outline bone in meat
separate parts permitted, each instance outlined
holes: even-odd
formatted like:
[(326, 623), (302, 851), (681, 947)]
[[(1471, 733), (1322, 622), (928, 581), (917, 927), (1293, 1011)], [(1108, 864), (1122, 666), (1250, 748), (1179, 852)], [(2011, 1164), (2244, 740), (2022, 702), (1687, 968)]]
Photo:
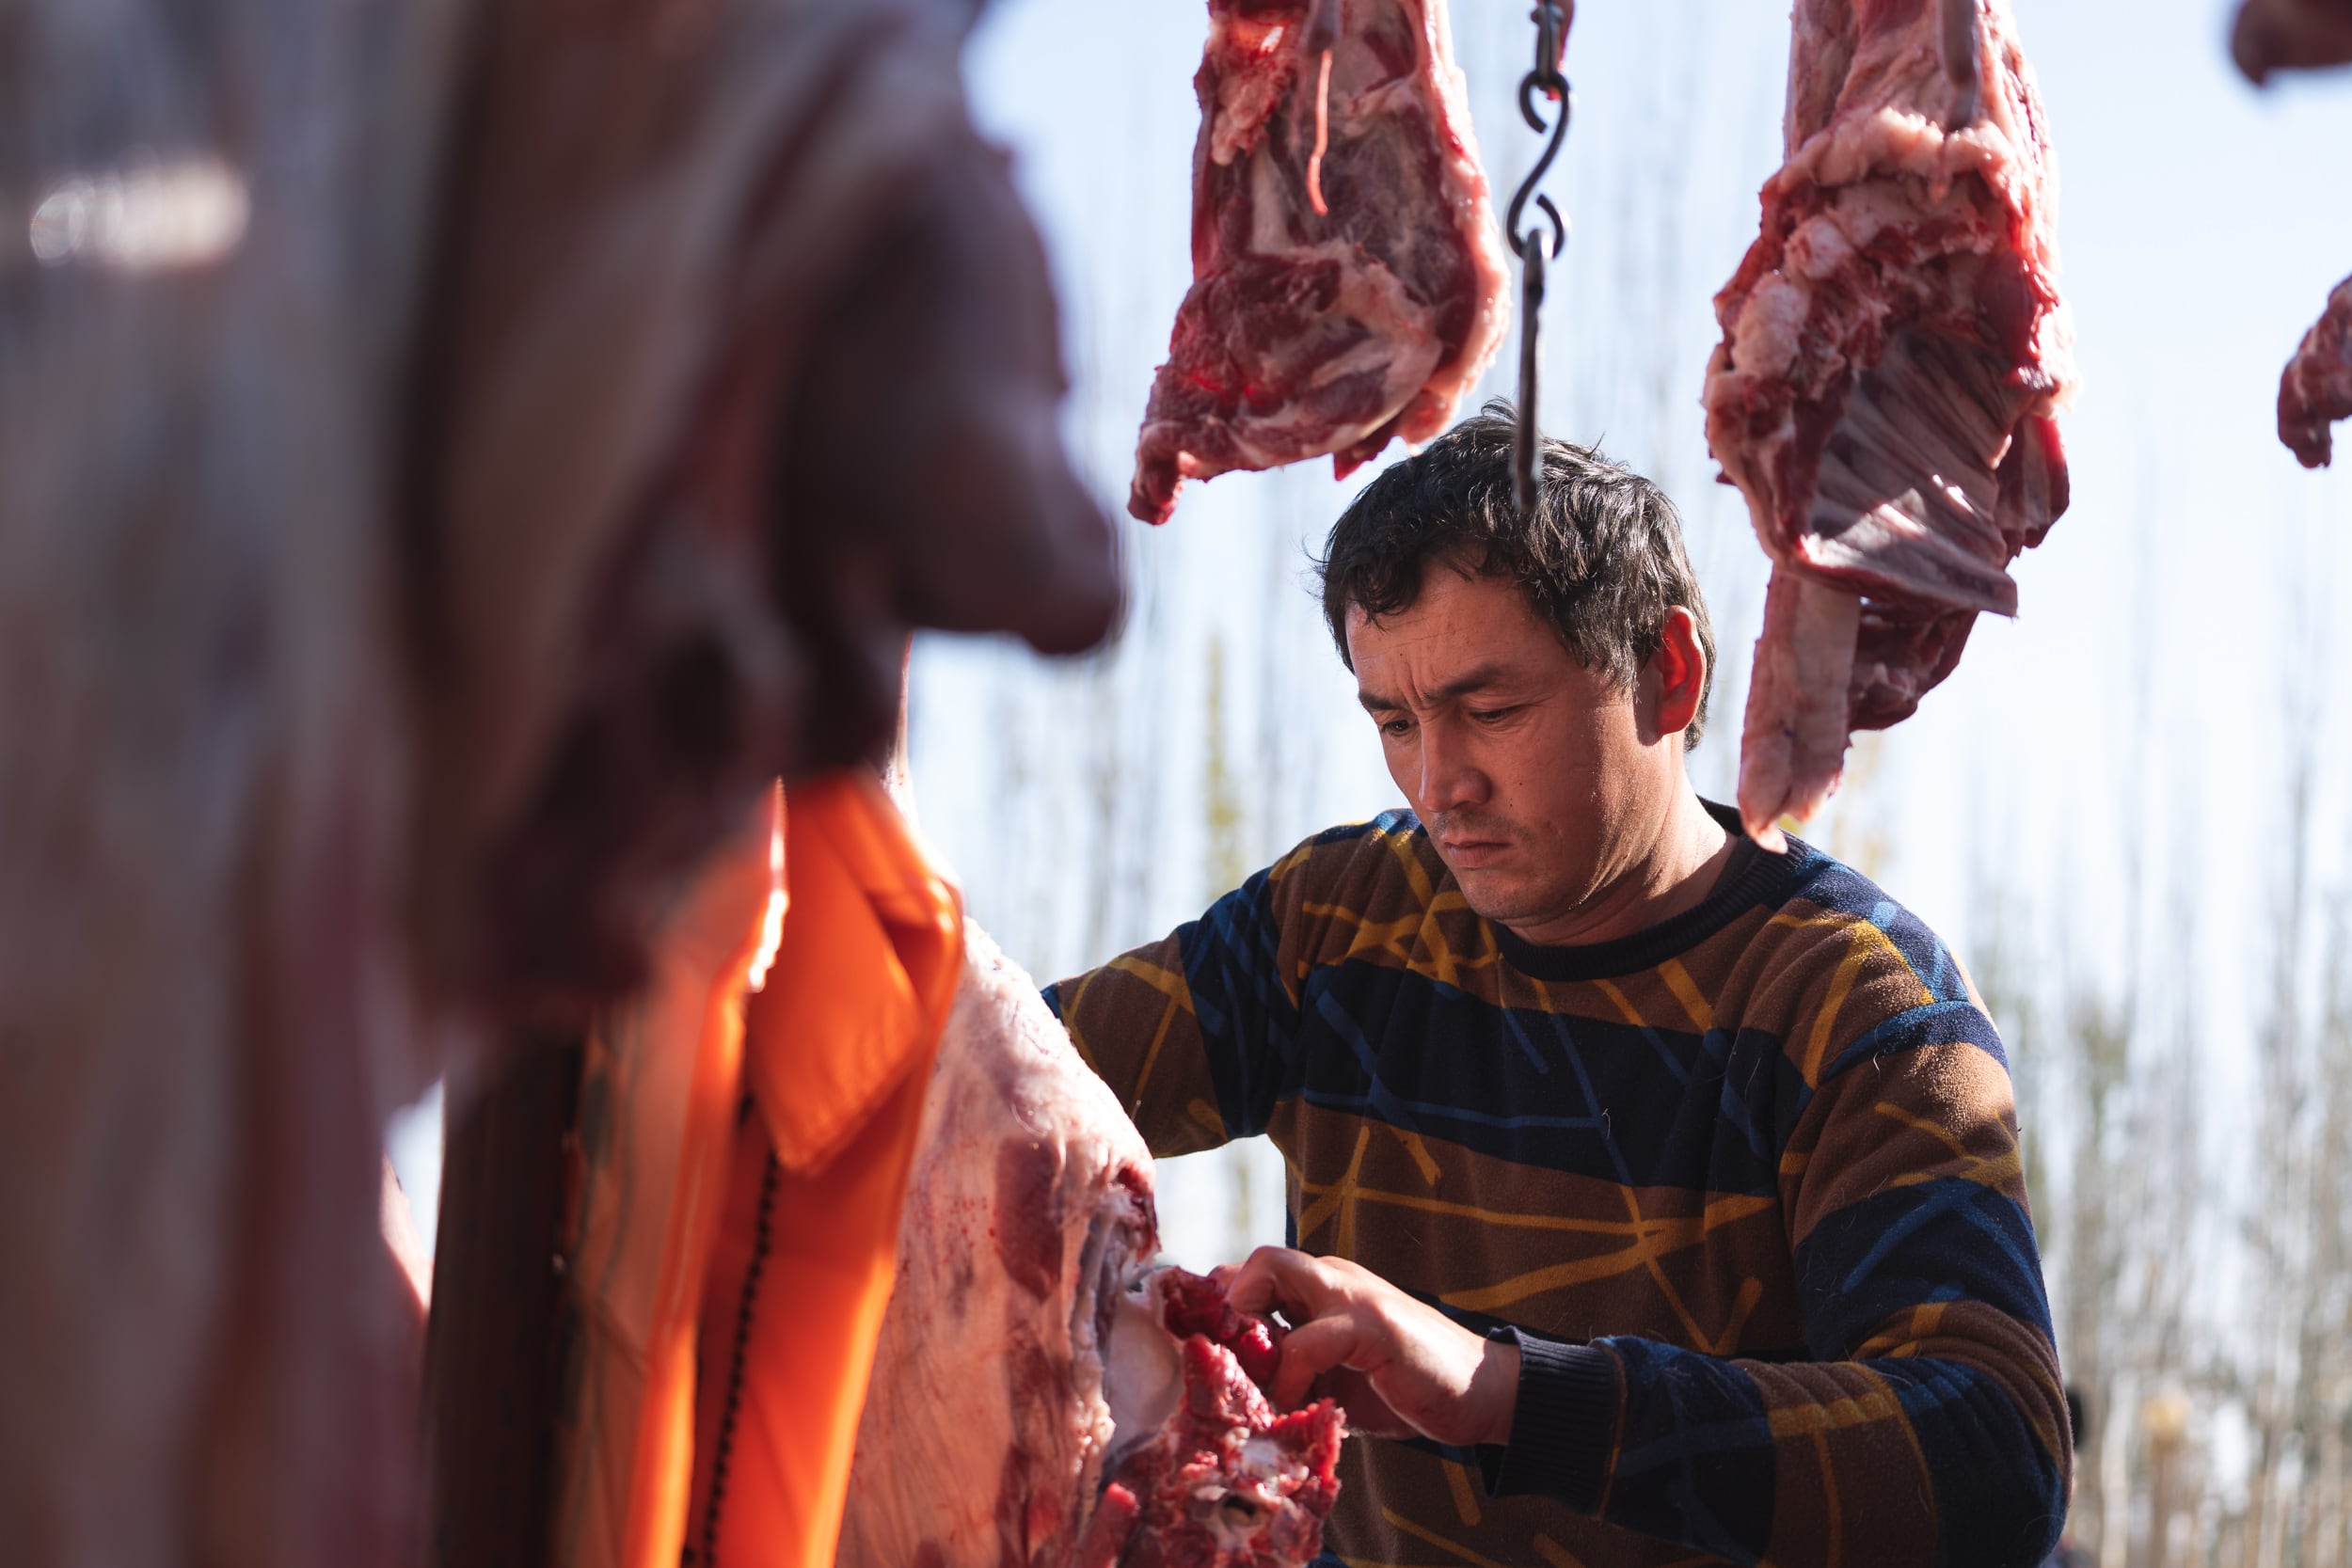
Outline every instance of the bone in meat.
[(1783, 168), (1764, 186), (1762, 233), (1716, 300), (1724, 338), (1710, 360), (1705, 392), (1708, 442), (1727, 479), (1741, 490), (1774, 570), (1743, 736), (1740, 803), (1751, 833), (1775, 844), (1780, 815), (1808, 816), (1836, 788), (1850, 731), (1898, 723), (1956, 664), (1976, 614), (2016, 611), (2008, 562), (2040, 541), (2067, 503), (2067, 467), (2053, 416), (2074, 388), (2070, 317), (2056, 284), (2055, 172), (2042, 109), (2005, 0), (1802, 0), (1795, 12)]
[(1232, 1311), (1206, 1279), (1145, 1267), (1156, 1246), (1150, 1156), (1108, 1088), (1085, 1067), (1028, 977), (969, 925), (966, 973), (930, 1084), (901, 1223), (897, 1285), (880, 1334), (837, 1556), (844, 1568), (993, 1568), (1001, 1562), (1090, 1568), (1181, 1561), (1202, 1568), (1292, 1568), (1313, 1558), (1335, 1491), (1340, 1417), (1328, 1402), (1278, 1417), (1252, 1378), (1271, 1375), (1274, 1326)]
[(1203, 119), (1194, 155), (1193, 283), (1178, 313), (1168, 360), (1156, 373), (1142, 428), (1128, 510), (1141, 520), (1165, 522), (1184, 479), (1276, 467), (1329, 452), (1340, 477), (1378, 453), (1392, 437), (1415, 444), (1437, 435), (1494, 355), (1504, 323), (1504, 261), (1441, 0), (1210, 0), (1210, 37), (1195, 83)]
[(2352, 0), (2244, 0), (2233, 24), (2231, 53), (2243, 73), (2255, 84), (2265, 84), (2272, 71), (2326, 68), (2352, 62)]
[(2280, 436), (2307, 468), (2328, 467), (2332, 452), (2332, 422), (2352, 417), (2352, 277), (2347, 277), (2332, 291), (2326, 310), (2306, 335), (2281, 376), (2278, 418)]

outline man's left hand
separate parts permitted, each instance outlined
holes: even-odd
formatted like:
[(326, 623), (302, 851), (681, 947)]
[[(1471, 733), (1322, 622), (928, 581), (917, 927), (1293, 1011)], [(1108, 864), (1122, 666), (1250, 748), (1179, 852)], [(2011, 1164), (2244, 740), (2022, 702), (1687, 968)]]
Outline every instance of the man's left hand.
[(1352, 1430), (1375, 1436), (1421, 1435), (1450, 1446), (1507, 1443), (1516, 1405), (1520, 1354), (1515, 1345), (1483, 1338), (1352, 1261), (1270, 1246), (1258, 1248), (1241, 1266), (1216, 1271), (1235, 1309), (1261, 1314), (1279, 1307), (1295, 1326), (1282, 1342), (1272, 1394), (1279, 1408), (1293, 1409), (1318, 1392), (1338, 1400)]

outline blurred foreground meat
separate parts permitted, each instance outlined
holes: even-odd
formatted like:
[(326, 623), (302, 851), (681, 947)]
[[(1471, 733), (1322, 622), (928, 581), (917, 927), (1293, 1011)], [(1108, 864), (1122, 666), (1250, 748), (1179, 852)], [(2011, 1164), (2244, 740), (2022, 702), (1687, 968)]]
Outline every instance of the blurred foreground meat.
[(2309, 331), (2282, 375), (2279, 398), (2279, 434), (2306, 468), (2328, 467), (2332, 452), (2332, 423), (2352, 418), (2352, 277), (2348, 277), (2332, 291), (2326, 310)]
[(1724, 335), (1709, 364), (1705, 394), (1708, 441), (1774, 563), (1744, 725), (1740, 803), (1751, 833), (1777, 843), (1780, 816), (1808, 816), (1836, 786), (1851, 730), (1893, 725), (1956, 666), (1976, 614), (2017, 610), (2008, 562), (2041, 538), (2068, 504), (2067, 467), (2053, 417), (2074, 388), (2070, 318), (2056, 283), (2056, 173), (2042, 106), (2005, 0), (1799, 0), (1785, 125), (1788, 163), (1764, 187), (1762, 233), (1715, 302)]
[[(12, 1563), (376, 1567), (413, 1560), (416, 1326), (376, 1230), (384, 1118), (452, 1066), (454, 1127), (482, 1075), (448, 1042), (502, 1037), (515, 1017), (630, 984), (651, 914), (773, 774), (862, 752), (885, 728), (909, 626), (1006, 627), (1046, 648), (1078, 648), (1106, 630), (1118, 595), (1105, 523), (1071, 474), (1054, 430), (1061, 380), (1042, 259), (998, 157), (973, 135), (957, 84), (956, 2), (281, 4), (173, 11), (40, 0), (13, 8), (0, 62), (0, 179), (23, 238), (0, 277), (0, 1053), (10, 1088), (0, 1100), (0, 1538)], [(436, 1312), (467, 1310), (467, 1280), (441, 1276)]]
[(841, 1568), (993, 1568), (1007, 1561), (1057, 1568), (1296, 1568), (1319, 1552), (1322, 1522), (1335, 1497), (1341, 1417), (1328, 1402), (1278, 1417), (1252, 1378), (1271, 1378), (1277, 1327), (1232, 1312), (1206, 1279), (1146, 1266), (1156, 1245), (1149, 1154), (1107, 1087), (1082, 1063), (1029, 978), (970, 927), (966, 974), (930, 1087), (902, 1222), (896, 1288), (876, 1352), (842, 1532)]
[(1145, 522), (1166, 522), (1184, 480), (1276, 467), (1329, 452), (1342, 477), (1396, 438), (1414, 444), (1438, 435), (1495, 352), (1503, 325), (1503, 257), (1441, 0), (1210, 0), (1210, 37), (1195, 83), (1203, 119), (1194, 155), (1193, 284), (1179, 310), (1168, 360), (1157, 372), (1140, 436), (1129, 511)]
[(2232, 40), (2232, 55), (2245, 75), (2260, 86), (2274, 71), (2322, 68), (2352, 63), (2352, 0), (2243, 0), (2235, 20)]
[(427, 660), (421, 944), (432, 982), (469, 999), (611, 995), (640, 976), (647, 912), (769, 779), (847, 763), (872, 753), (895, 714), (904, 641), (913, 626), (1017, 631), (1044, 652), (1078, 651), (1106, 634), (1120, 598), (1106, 520), (1071, 470), (1057, 433), (1064, 377), (1043, 252), (998, 153), (973, 131), (957, 71), (963, 7), (953, 0), (757, 0), (684, 7), (642, 0), (506, 0), (485, 18), (485, 87), (456, 190), (421, 436), (427, 488), (412, 521)]
[(383, 1118), (431, 1076), (404, 1000), (398, 895), (408, 768), (392, 534), (385, 525), (402, 364), (411, 335), (453, 7), (269, 1), (200, 10), (32, 0), (10, 6), (0, 59), (0, 187), (12, 226), (0, 257), (0, 1560), (44, 1568), (383, 1567), (406, 1559), (417, 1324), (377, 1234)]

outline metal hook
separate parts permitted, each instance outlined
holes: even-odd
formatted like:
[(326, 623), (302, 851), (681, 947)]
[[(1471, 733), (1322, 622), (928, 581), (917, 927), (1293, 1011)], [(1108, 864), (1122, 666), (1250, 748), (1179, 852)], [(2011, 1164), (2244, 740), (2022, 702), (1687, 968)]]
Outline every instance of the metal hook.
[[(1518, 97), (1522, 117), (1532, 129), (1549, 135), (1541, 154), (1516, 191), (1506, 214), (1506, 232), (1522, 263), (1521, 323), (1522, 330), (1514, 459), (1514, 500), (1522, 515), (1533, 513), (1536, 499), (1540, 440), (1536, 425), (1539, 311), (1545, 294), (1547, 261), (1558, 259), (1567, 240), (1566, 224), (1551, 200), (1535, 190), (1561, 150), (1572, 113), (1572, 91), (1560, 68), (1567, 30), (1573, 16), (1572, 0), (1539, 0), (1531, 16), (1537, 31), (1534, 67), (1521, 82)], [(1548, 254), (1540, 229), (1523, 230), (1521, 225), (1530, 198), (1549, 221), (1551, 232)], [(1534, 102), (1539, 93), (1558, 103), (1557, 118), (1548, 124)]]

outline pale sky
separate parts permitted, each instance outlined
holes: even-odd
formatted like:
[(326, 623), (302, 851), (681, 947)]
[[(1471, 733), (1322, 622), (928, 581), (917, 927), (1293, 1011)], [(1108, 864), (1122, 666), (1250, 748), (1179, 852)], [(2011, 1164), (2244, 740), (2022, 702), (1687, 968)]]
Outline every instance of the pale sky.
[[(2196, 905), (2188, 959), (2142, 960), (2172, 980), (2192, 970), (2220, 1117), (2236, 1115), (2280, 858), (2278, 824), (2293, 670), (2326, 752), (2316, 863), (2320, 886), (2352, 887), (2352, 467), (2307, 475), (2275, 439), (2278, 371), (2352, 260), (2352, 71), (2256, 93), (2228, 67), (2223, 4), (2018, 0), (2020, 32), (2040, 75), (2060, 159), (2062, 274), (2076, 312), (2085, 392), (2066, 422), (2075, 504), (2043, 546), (2018, 562), (2019, 621), (1981, 620), (1960, 672), (1867, 753), (1815, 837), (1859, 858), (1967, 957), (1997, 884), (2051, 985), (2072, 971), (2121, 984), (2128, 889), (2182, 889)], [(926, 642), (915, 682), (915, 772), (927, 828), (965, 877), (973, 909), (1041, 978), (1104, 958), (1200, 911), (1236, 856), (1254, 868), (1315, 829), (1397, 802), (1303, 585), (1303, 554), (1356, 489), (1317, 465), (1191, 486), (1166, 529), (1120, 521), (1137, 600), (1127, 641), (1109, 656), (1057, 669), (1001, 646)], [(1549, 186), (1575, 228), (1546, 325), (1545, 426), (1644, 467), (1680, 502), (1725, 655), (1712, 738), (1692, 760), (1702, 789), (1726, 795), (1765, 564), (1736, 493), (1713, 483), (1697, 404), (1717, 289), (1755, 233), (1757, 185), (1775, 165), (1788, 28), (1784, 7), (1717, 0), (1603, 0), (1581, 7), (1568, 57), (1578, 116)], [(969, 55), (978, 114), (1013, 150), (1057, 270), (1076, 390), (1071, 428), (1113, 512), (1120, 511), (1142, 402), (1187, 277), (1188, 176), (1203, 8), (1192, 0), (999, 0)], [(1456, 0), (1453, 19), (1490, 177), (1506, 196), (1535, 147), (1508, 103), (1533, 48), (1524, 0)], [(1214, 657), (1235, 823), (1221, 846), (1208, 829), (1206, 717)]]
[[(1960, 672), (1867, 754), (1814, 836), (1858, 858), (1968, 958), (1991, 884), (2004, 888), (2051, 983), (2072, 969), (2120, 983), (2128, 888), (2182, 888), (2196, 901), (2187, 958), (2151, 966), (2193, 975), (2220, 1119), (2238, 1115), (2279, 853), (2286, 716), (2297, 690), (2328, 759), (2319, 777), (2318, 885), (2352, 886), (2352, 462), (2311, 476), (2277, 444), (2272, 424), (2278, 370), (2352, 259), (2352, 71), (2256, 94), (2227, 67), (2225, 6), (2207, 0), (2017, 0), (2062, 162), (2061, 247), (2086, 389), (2065, 426), (2076, 499), (2045, 546), (2019, 562), (2020, 620), (1981, 620)], [(1164, 530), (1126, 521), (1121, 505), (1142, 402), (1187, 278), (1192, 85), (1205, 18), (1197, 0), (996, 0), (968, 56), (977, 114), (1011, 148), (1056, 266), (1073, 375), (1072, 438), (1120, 523), (1136, 593), (1127, 636), (1110, 654), (1055, 666), (997, 643), (928, 639), (918, 652), (913, 737), (923, 826), (962, 876), (974, 912), (1044, 979), (1160, 934), (1308, 832), (1397, 803), (1306, 589), (1303, 553), (1354, 492), (1320, 464), (1192, 486)], [(1724, 656), (1711, 739), (1692, 760), (1701, 788), (1726, 797), (1765, 565), (1736, 494), (1713, 483), (1696, 402), (1714, 331), (1710, 298), (1754, 234), (1756, 186), (1775, 165), (1788, 29), (1783, 7), (1720, 0), (1587, 0), (1569, 46), (1578, 118), (1549, 187), (1575, 226), (1545, 325), (1547, 430), (1604, 447), (1659, 479), (1682, 505)], [(1491, 179), (1505, 197), (1535, 150), (1508, 103), (1533, 49), (1525, 0), (1454, 0), (1454, 28)], [(1227, 1243), (1228, 1184), (1170, 1166), (1162, 1180), (1172, 1249), (1190, 1262)], [(1279, 1163), (1252, 1157), (1248, 1230), (1279, 1234)], [(395, 1141), (430, 1227), (427, 1137), (413, 1129)], [(1217, 687), (1226, 813), (1212, 829), (1208, 707)]]

